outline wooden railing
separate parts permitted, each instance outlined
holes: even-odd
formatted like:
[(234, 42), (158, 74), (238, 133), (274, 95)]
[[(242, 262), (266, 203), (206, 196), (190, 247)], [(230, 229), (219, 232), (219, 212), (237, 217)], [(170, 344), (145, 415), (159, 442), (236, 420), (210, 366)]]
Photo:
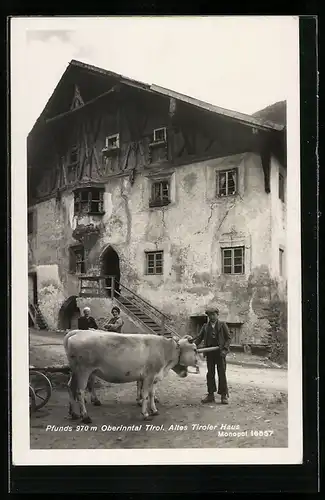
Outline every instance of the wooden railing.
[[(80, 282), (79, 295), (81, 296), (85, 295), (86, 296), (93, 295), (91, 296), (106, 297), (109, 295), (113, 299), (115, 292), (115, 276), (105, 275), (94, 276), (92, 275), (83, 275), (78, 277)], [(111, 281), (111, 286), (107, 286), (106, 283), (109, 278)], [(90, 282), (91, 284), (85, 286), (84, 282)], [(84, 295), (82, 292), (87, 290), (87, 291)], [(97, 287), (93, 286), (97, 283)]]

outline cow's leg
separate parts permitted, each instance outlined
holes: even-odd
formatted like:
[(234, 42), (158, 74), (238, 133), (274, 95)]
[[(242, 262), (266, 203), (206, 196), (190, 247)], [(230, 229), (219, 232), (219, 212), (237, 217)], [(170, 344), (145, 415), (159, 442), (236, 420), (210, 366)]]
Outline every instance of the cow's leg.
[(85, 403), (85, 392), (90, 374), (89, 372), (78, 373), (78, 381), (77, 400), (79, 404), (80, 408), (81, 418), (83, 423), (91, 423), (91, 418), (89, 417)]
[(92, 404), (96, 406), (100, 406), (101, 404), (101, 403), (97, 395), (95, 387), (95, 376), (92, 374), (91, 374), (88, 381), (87, 385), (87, 389), (91, 392), (91, 400)]
[(153, 415), (158, 415), (159, 413), (155, 405), (155, 396), (156, 386), (156, 382), (154, 382), (149, 389), (149, 403), (152, 416)]
[(158, 380), (154, 382), (154, 401), (155, 403), (159, 403), (159, 400), (157, 396), (156, 395), (157, 384)]
[(143, 396), (142, 405), (142, 413), (143, 417), (145, 420), (149, 418), (149, 413), (148, 409), (149, 405), (149, 394), (152, 390), (153, 380), (152, 378), (146, 378), (143, 380), (142, 387), (142, 398)]
[(143, 387), (143, 382), (144, 381), (141, 380), (137, 381), (137, 394), (136, 401), (139, 406), (142, 406), (143, 398), (143, 393), (142, 395)]
[[(137, 384), (137, 396), (136, 401), (139, 406), (142, 406), (143, 396), (143, 387), (142, 389), (143, 384), (142, 381), (138, 381)], [(154, 394), (154, 399), (155, 403), (159, 403), (159, 400), (157, 396), (155, 395)]]
[(72, 372), (68, 383), (69, 403), (69, 414), (72, 420), (80, 419), (79, 418), (79, 416), (76, 411), (77, 403), (77, 402), (78, 380), (76, 375)]

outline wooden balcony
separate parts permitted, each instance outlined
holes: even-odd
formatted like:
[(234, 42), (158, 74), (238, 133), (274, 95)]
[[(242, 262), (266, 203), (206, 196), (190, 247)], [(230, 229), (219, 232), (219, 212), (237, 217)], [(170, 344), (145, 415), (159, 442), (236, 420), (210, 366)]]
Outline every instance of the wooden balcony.
[(103, 275), (93, 276), (83, 275), (78, 277), (79, 281), (79, 297), (107, 297), (114, 298), (118, 290), (118, 286), (116, 282), (115, 276), (107, 276)]

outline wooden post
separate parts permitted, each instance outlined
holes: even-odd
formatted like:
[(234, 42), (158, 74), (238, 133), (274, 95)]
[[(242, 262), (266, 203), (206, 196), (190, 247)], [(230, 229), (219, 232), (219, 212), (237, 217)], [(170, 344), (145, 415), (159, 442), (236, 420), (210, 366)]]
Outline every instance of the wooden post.
[(111, 278), (111, 296), (112, 300), (114, 298), (115, 286), (115, 278), (113, 275)]

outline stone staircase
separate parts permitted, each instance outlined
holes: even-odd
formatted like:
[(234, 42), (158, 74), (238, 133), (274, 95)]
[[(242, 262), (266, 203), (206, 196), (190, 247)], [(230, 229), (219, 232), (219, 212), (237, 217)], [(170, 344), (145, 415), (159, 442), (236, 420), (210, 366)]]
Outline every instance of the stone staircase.
[(124, 296), (120, 295), (117, 300), (122, 307), (126, 309), (129, 314), (130, 312), (132, 316), (143, 324), (150, 332), (150, 333), (154, 333), (158, 335), (170, 336), (171, 335), (170, 331), (166, 328), (159, 322), (148, 315), (143, 308), (141, 308), (138, 303), (134, 303), (132, 296)]

